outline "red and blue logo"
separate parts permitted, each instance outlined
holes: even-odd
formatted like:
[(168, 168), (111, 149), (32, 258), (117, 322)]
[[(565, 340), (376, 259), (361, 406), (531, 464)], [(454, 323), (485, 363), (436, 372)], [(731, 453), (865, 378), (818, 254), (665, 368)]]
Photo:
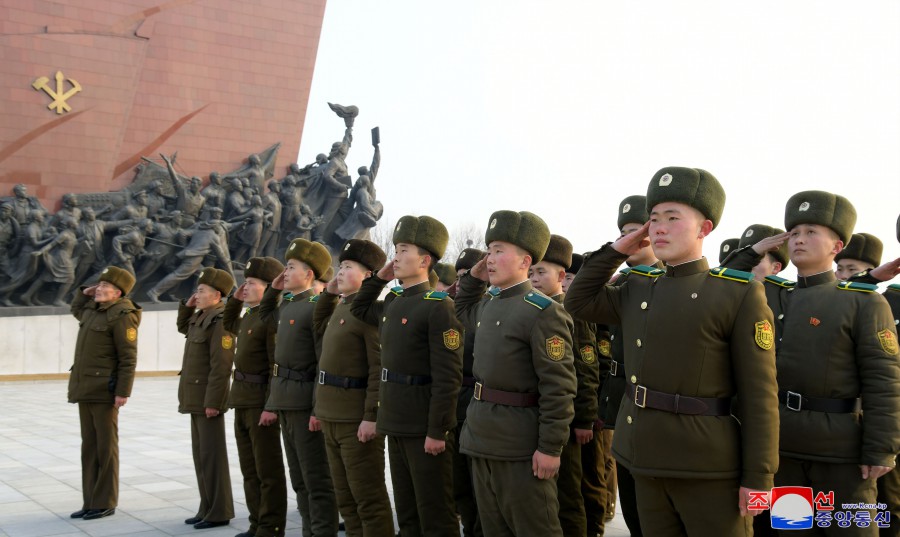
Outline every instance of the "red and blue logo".
[(794, 530), (809, 529), (813, 527), (814, 517), (814, 499), (812, 487), (784, 486), (771, 489), (770, 504), (770, 513), (771, 527), (775, 529), (788, 530)]

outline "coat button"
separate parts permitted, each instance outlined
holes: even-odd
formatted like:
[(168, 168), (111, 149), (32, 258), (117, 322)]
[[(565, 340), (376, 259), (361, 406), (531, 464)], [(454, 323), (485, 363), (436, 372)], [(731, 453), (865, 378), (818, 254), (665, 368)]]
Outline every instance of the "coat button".
[(644, 302), (642, 302), (640, 306), (642, 310), (646, 310), (648, 306), (648, 304), (645, 300)]
[(501, 322), (498, 320), (496, 323), (497, 326), (500, 326)]
[(610, 339), (611, 341), (615, 339), (615, 334), (611, 334), (613, 335), (610, 335)]
[(199, 384), (199, 380), (197, 379), (195, 379), (195, 384)]
[(784, 318), (784, 314), (779, 314), (778, 317), (779, 321), (780, 320)]
[(636, 344), (638, 348), (642, 347), (642, 343), (641, 339), (638, 338), (636, 341)]
[(696, 299), (698, 296), (698, 294), (696, 293), (692, 293), (691, 296), (692, 299)]
[(633, 374), (630, 378), (630, 380), (632, 384), (636, 384), (637, 382), (637, 377), (634, 375)]
[(627, 416), (626, 420), (628, 424), (632, 424), (633, 422), (633, 420), (631, 416)]
[(479, 321), (478, 321), (476, 326), (479, 327), (480, 327), (481, 322)]
[(386, 316), (384, 317), (383, 318), (382, 322), (386, 322), (387, 319)]

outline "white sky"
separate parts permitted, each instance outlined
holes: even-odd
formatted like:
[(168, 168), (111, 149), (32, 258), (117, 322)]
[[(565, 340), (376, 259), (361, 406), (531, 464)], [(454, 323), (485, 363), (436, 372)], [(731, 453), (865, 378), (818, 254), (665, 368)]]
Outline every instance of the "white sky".
[(449, 3), (383, 0), (331, 0), (327, 5), (299, 159), (305, 165), (343, 135), (343, 124), (325, 102), (359, 105), (354, 144), (347, 161), (351, 170), (371, 162), (370, 127), (381, 126), (382, 167), (375, 184), (389, 220), (409, 213), (434, 215), (451, 230), (470, 221), (483, 229), (495, 209), (531, 210), (545, 219), (553, 232), (568, 237), (578, 251), (592, 250), (615, 237), (618, 202), (629, 194), (644, 194), (654, 172), (666, 165), (698, 167), (712, 172), (724, 186), (728, 197), (721, 223), (705, 243), (705, 253), (715, 266), (719, 243), (756, 222), (783, 227), (784, 203), (794, 193), (815, 188), (848, 196), (860, 214), (855, 231), (876, 234), (886, 243), (883, 262), (900, 256), (895, 227), (900, 205), (900, 1), (851, 2), (831, 0), (730, 2), (644, 0), (640, 2), (469, 0)]

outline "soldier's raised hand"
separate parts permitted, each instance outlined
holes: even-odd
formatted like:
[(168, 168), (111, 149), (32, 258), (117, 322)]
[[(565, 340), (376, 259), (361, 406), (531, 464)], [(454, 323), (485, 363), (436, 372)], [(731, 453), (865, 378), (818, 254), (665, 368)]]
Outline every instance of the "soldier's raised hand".
[(383, 268), (378, 271), (377, 276), (383, 280), (390, 281), (394, 279), (394, 272), (393, 261), (389, 260)]
[(337, 276), (336, 276), (326, 284), (326, 292), (333, 295), (337, 295), (341, 293), (339, 289), (337, 280)]
[(188, 307), (192, 308), (196, 307), (197, 299), (197, 293), (193, 293), (190, 298), (186, 301), (185, 306)]
[(784, 232), (761, 240), (752, 246), (752, 248), (756, 253), (760, 255), (777, 250), (790, 236), (790, 232)]
[(233, 296), (236, 300), (243, 301), (246, 297), (246, 281), (238, 287)]
[(83, 290), (83, 294), (87, 296), (91, 297), (95, 296), (96, 290), (98, 286), (97, 284), (87, 287)]
[(489, 280), (489, 275), (487, 265), (487, 255), (473, 266), (469, 273), (474, 277), (486, 282)]
[(881, 281), (888, 281), (900, 274), (900, 257), (894, 260), (883, 264), (876, 268), (870, 270), (869, 275)]
[(283, 290), (284, 286), (285, 274), (287, 269), (285, 269), (272, 281), (271, 286), (274, 289), (279, 290)]
[(643, 248), (650, 246), (649, 232), (650, 222), (646, 222), (641, 228), (621, 237), (612, 244), (612, 248), (621, 254), (630, 256), (636, 254)]

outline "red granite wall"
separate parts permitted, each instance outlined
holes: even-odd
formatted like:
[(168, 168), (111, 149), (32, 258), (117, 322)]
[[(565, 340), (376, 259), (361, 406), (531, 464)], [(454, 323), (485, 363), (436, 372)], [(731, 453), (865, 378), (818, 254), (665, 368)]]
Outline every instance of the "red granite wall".
[[(0, 0), (0, 164), (0, 197), (10, 195), (13, 184), (22, 182), (53, 211), (64, 192), (92, 192), (116, 190), (129, 184), (141, 155), (178, 152), (177, 167), (182, 174), (206, 176), (213, 170), (225, 172), (241, 166), (249, 154), (281, 141), (276, 168), (279, 175), (298, 153), (326, 0), (93, 0)], [(53, 100), (46, 92), (31, 86), (40, 77), (49, 78), (48, 86), (55, 91), (57, 70), (82, 88), (65, 102), (72, 110), (61, 114), (47, 108)], [(73, 86), (64, 80), (64, 92)]]

